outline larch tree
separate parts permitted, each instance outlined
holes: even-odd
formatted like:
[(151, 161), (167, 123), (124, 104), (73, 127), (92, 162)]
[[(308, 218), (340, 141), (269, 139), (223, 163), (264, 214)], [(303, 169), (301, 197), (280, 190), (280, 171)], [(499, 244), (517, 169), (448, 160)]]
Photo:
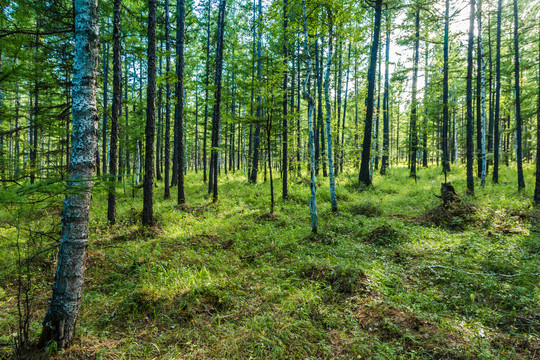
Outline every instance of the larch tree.
[(309, 48), (309, 38), (307, 22), (306, 7), (306, 0), (302, 0), (303, 14), (303, 26), (305, 38), (304, 43), (304, 47), (307, 58), (307, 65), (306, 76), (302, 86), (302, 93), (304, 98), (308, 103), (308, 142), (310, 157), (310, 170), (311, 178), (310, 185), (311, 195), (309, 198), (309, 203), (311, 218), (311, 227), (313, 233), (317, 233), (317, 212), (316, 189), (315, 166), (315, 151), (313, 125), (313, 115), (315, 104), (314, 100), (308, 88), (308, 84), (312, 71), (312, 60)]
[(411, 104), (410, 127), (411, 142), (410, 147), (410, 176), (417, 180), (416, 166), (417, 164), (418, 142), (417, 119), (417, 88), (418, 74), (419, 52), (420, 22), (420, 8), (418, 5), (415, 10), (415, 29), (414, 52), (413, 66), (412, 89), (411, 95), (412, 97)]
[(144, 192), (143, 197), (142, 225), (154, 225), (153, 206), (154, 170), (154, 149), (155, 127), (155, 116), (156, 76), (156, 20), (157, 0), (149, 0), (148, 27), (148, 46), (147, 55), (148, 59), (147, 72), (148, 81), (147, 86), (146, 124), (145, 131), (145, 142), (146, 146), (145, 157), (144, 180), (143, 188)]
[(329, 92), (331, 65), (332, 67), (333, 45), (333, 40), (334, 36), (333, 31), (333, 23), (334, 23), (332, 11), (330, 6), (326, 6), (328, 21), (329, 36), (328, 39), (328, 52), (324, 80), (324, 90), (326, 114), (326, 132), (328, 160), (328, 174), (330, 187), (331, 205), (332, 212), (337, 212), (338, 210), (335, 182), (335, 178), (333, 168), (333, 160), (334, 162), (332, 145), (331, 122), (331, 105)]
[(377, 58), (379, 43), (379, 37), (381, 20), (382, 4), (382, 0), (376, 0), (375, 5), (374, 24), (373, 39), (370, 52), (370, 60), (368, 74), (368, 90), (366, 100), (366, 116), (364, 130), (364, 136), (362, 148), (362, 152), (361, 165), (359, 175), (359, 182), (365, 186), (369, 186), (373, 183), (370, 174), (370, 166), (371, 136), (373, 125), (374, 102), (375, 84), (375, 79), (377, 63)]
[(75, 55), (73, 68), (72, 95), (73, 140), (70, 159), (70, 177), (66, 185), (71, 190), (65, 198), (62, 216), (62, 228), (57, 267), (52, 295), (44, 321), (39, 343), (41, 348), (54, 341), (60, 349), (69, 347), (73, 343), (75, 327), (81, 303), (84, 278), (85, 262), (88, 243), (90, 203), (96, 159), (98, 119), (96, 97), (99, 44), (98, 0), (74, 0)]
[(170, 191), (170, 144), (171, 112), (171, 85), (169, 81), (169, 77), (171, 69), (171, 61), (170, 57), (171, 45), (170, 29), (169, 0), (165, 0), (165, 32), (166, 54), (166, 93), (165, 116), (165, 138), (164, 161), (164, 198), (167, 199), (171, 198)]
[(496, 50), (496, 75), (495, 94), (494, 125), (494, 162), (492, 179), (494, 183), (498, 183), (500, 153), (500, 133), (499, 129), (500, 125), (500, 109), (501, 87), (501, 25), (502, 21), (501, 17), (502, 9), (502, 0), (498, 0), (497, 21)]
[(176, 70), (177, 82), (176, 87), (175, 130), (178, 140), (177, 144), (178, 160), (178, 169), (177, 173), (178, 179), (177, 183), (178, 187), (178, 192), (177, 201), (179, 206), (185, 204), (184, 177), (185, 166), (184, 135), (184, 94), (185, 90), (184, 85), (184, 78), (185, 26), (185, 0), (177, 0), (176, 29)]
[(223, 43), (225, 23), (226, 0), (220, 0), (219, 9), (217, 34), (216, 55), (216, 68), (214, 85), (215, 89), (212, 125), (212, 134), (211, 165), (213, 168), (210, 172), (213, 177), (212, 182), (212, 194), (214, 204), (218, 199), (218, 155), (221, 109), (221, 91), (222, 83), (223, 61)]
[(474, 196), (474, 186), (473, 169), (474, 155), (473, 132), (473, 105), (472, 84), (473, 62), (474, 29), (476, 0), (470, 0), (470, 6), (469, 33), (467, 52), (467, 81), (466, 94), (467, 116), (467, 122), (466, 129), (467, 139), (466, 143), (467, 151), (466, 165), (467, 171), (467, 193)]
[(119, 126), (119, 120), (121, 115), (122, 99), (122, 73), (121, 50), (121, 0), (114, 0), (113, 31), (113, 99), (111, 119), (110, 145), (109, 164), (109, 170), (110, 174), (109, 183), (108, 206), (108, 219), (109, 223), (114, 224), (116, 220), (116, 189), (118, 162), (118, 148)]
[(521, 82), (520, 73), (519, 37), (518, 8), (517, 0), (513, 0), (514, 16), (514, 77), (515, 95), (516, 139), (516, 161), (517, 165), (518, 187), (519, 190), (524, 189), (525, 185), (523, 171), (523, 164), (522, 154), (523, 150), (522, 141), (522, 129), (523, 125), (522, 123), (520, 86)]

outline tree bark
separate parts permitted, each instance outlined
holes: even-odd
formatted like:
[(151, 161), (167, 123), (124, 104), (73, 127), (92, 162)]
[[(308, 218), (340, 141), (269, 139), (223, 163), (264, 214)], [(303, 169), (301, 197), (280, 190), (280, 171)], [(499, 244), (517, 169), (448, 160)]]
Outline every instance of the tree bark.
[(309, 49), (308, 40), (309, 38), (307, 25), (306, 4), (306, 0), (302, 0), (303, 10), (303, 26), (305, 38), (304, 42), (304, 46), (308, 61), (306, 75), (306, 77), (303, 83), (303, 97), (308, 103), (308, 126), (309, 138), (308, 143), (310, 151), (310, 165), (311, 181), (310, 183), (311, 195), (309, 199), (310, 212), (311, 216), (311, 227), (313, 233), (317, 233), (317, 213), (316, 190), (315, 167), (315, 152), (314, 145), (313, 122), (314, 100), (307, 87), (312, 70), (312, 61)]
[(185, 104), (184, 99), (184, 65), (185, 33), (185, 0), (177, 0), (176, 12), (176, 73), (177, 77), (176, 94), (177, 101), (175, 111), (175, 123), (177, 126), (174, 131), (178, 133), (178, 174), (177, 172), (178, 179), (177, 183), (178, 189), (177, 204), (181, 205), (185, 204), (184, 180), (185, 170), (184, 129), (184, 108)]
[(382, 0), (377, 0), (375, 4), (374, 33), (371, 48), (370, 63), (368, 73), (368, 92), (366, 100), (366, 117), (364, 131), (364, 136), (362, 150), (362, 157), (359, 175), (359, 182), (367, 186), (372, 184), (370, 173), (370, 162), (371, 140), (371, 136), (373, 124), (374, 100), (375, 80), (375, 72), (377, 64), (377, 58), (379, 43), (379, 38), (381, 18)]
[(157, 0), (149, 0), (148, 29), (148, 66), (147, 75), (148, 79), (147, 90), (146, 122), (145, 133), (145, 146), (146, 144), (143, 192), (143, 201), (142, 224), (146, 226), (154, 225), (153, 206), (154, 164), (154, 148), (155, 126), (155, 107), (156, 85), (156, 20)]
[(226, 0), (220, 0), (219, 9), (216, 56), (216, 70), (214, 86), (215, 85), (214, 103), (212, 125), (212, 149), (211, 151), (213, 170), (211, 170), (213, 178), (212, 182), (213, 186), (213, 203), (217, 202), (218, 198), (218, 190), (217, 177), (219, 168), (218, 159), (219, 135), (220, 122), (221, 100), (222, 75), (223, 65), (223, 42), (225, 22), (225, 18)]
[(389, 19), (388, 8), (386, 10), (386, 38), (385, 61), (385, 78), (384, 85), (383, 108), (383, 148), (382, 161), (380, 173), (382, 175), (386, 175), (386, 170), (389, 164), (389, 105), (389, 67), (390, 45), (390, 23)]
[[(287, 37), (288, 18), (287, 11), (288, 1), (284, 0), (283, 11), (283, 30), (284, 34), (283, 43), (283, 48), (284, 58), (283, 63), (284, 67), (283, 80), (283, 114), (282, 145), (282, 198), (287, 200), (288, 194), (288, 117), (288, 93), (287, 89), (288, 85), (288, 35)], [(273, 205), (272, 210), (273, 212)]]
[(119, 120), (121, 115), (122, 99), (122, 74), (121, 51), (121, 0), (114, 0), (113, 31), (113, 99), (111, 119), (111, 123), (109, 168), (110, 176), (109, 180), (108, 209), (108, 219), (109, 223), (114, 224), (116, 220), (116, 185), (117, 177), (118, 145)]
[(99, 48), (99, 33), (97, 0), (74, 0), (75, 52), (73, 71), (73, 100), (72, 104), (73, 124), (73, 143), (71, 157), (70, 178), (67, 183), (68, 188), (73, 190), (80, 189), (76, 194), (69, 191), (64, 202), (60, 248), (58, 256), (58, 263), (52, 297), (43, 324), (39, 345), (42, 348), (55, 341), (60, 349), (69, 347), (73, 341), (75, 326), (81, 302), (88, 238), (88, 225), (93, 176), (96, 163), (95, 154), (97, 146), (97, 133), (98, 119), (96, 99), (97, 71)]
[[(540, 90), (538, 95), (537, 114), (537, 136), (536, 159), (536, 181), (534, 199), (536, 205), (540, 205)], [(539, 78), (539, 84), (538, 88), (540, 89), (540, 21), (539, 24), (539, 30), (538, 35), (539, 33), (538, 44), (538, 64), (539, 70), (538, 68)]]
[(516, 117), (516, 143), (517, 141), (516, 152), (517, 172), (518, 178), (518, 189), (520, 190), (525, 188), (522, 161), (522, 118), (521, 111), (520, 88), (520, 70), (519, 47), (518, 13), (517, 0), (514, 0), (513, 4), (514, 6), (514, 40), (515, 62), (515, 68), (514, 72), (515, 78), (515, 95)]
[(468, 65), (467, 70), (467, 88), (466, 92), (467, 114), (467, 191), (469, 195), (474, 195), (474, 184), (473, 169), (474, 155), (473, 132), (473, 103), (472, 84), (473, 62), (474, 27), (476, 0), (470, 0), (470, 20), (468, 46), (467, 61)]
[(412, 92), (410, 128), (411, 138), (411, 147), (410, 160), (411, 158), (410, 176), (415, 178), (416, 182), (416, 170), (418, 146), (417, 121), (417, 101), (416, 97), (417, 93), (418, 64), (419, 60), (419, 45), (420, 13), (420, 8), (417, 8), (415, 14), (415, 35), (413, 75), (412, 82)]
[(442, 141), (442, 159), (443, 171), (445, 175), (445, 183), (446, 183), (447, 174), (450, 170), (450, 166), (448, 146), (449, 109), (449, 40), (449, 0), (446, 0), (445, 17), (444, 44), (444, 54), (443, 77), (443, 118)]
[(332, 147), (331, 124), (331, 106), (329, 93), (330, 75), (332, 63), (333, 37), (333, 16), (330, 7), (326, 7), (328, 18), (329, 38), (328, 53), (325, 73), (324, 82), (324, 92), (326, 104), (326, 125), (328, 153), (328, 165), (330, 189), (331, 201), (331, 207), (333, 213), (338, 211), (336, 191), (335, 188), (335, 181), (333, 169), (333, 154)]

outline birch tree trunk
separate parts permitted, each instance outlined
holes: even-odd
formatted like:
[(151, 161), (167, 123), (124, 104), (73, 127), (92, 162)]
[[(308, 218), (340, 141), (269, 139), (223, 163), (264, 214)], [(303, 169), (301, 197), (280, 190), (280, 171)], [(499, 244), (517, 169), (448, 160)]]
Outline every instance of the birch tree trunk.
[(97, 146), (98, 119), (96, 99), (96, 87), (99, 46), (99, 33), (97, 0), (74, 0), (75, 52), (73, 70), (73, 95), (72, 99), (73, 129), (70, 172), (71, 176), (67, 183), (69, 190), (64, 202), (60, 248), (58, 256), (58, 263), (52, 297), (44, 320), (39, 344), (41, 348), (54, 341), (60, 349), (69, 347), (73, 341), (75, 326), (81, 302), (88, 238), (88, 224), (93, 177), (96, 164), (95, 154)]

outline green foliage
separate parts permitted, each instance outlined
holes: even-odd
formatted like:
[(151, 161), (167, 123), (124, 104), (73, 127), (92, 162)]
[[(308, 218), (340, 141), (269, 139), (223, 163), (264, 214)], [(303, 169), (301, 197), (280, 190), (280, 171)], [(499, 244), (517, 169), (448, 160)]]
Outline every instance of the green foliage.
[[(303, 183), (291, 184), (291, 200), (276, 202), (275, 215), (268, 215), (269, 184), (246, 185), (242, 176), (230, 174), (220, 179), (222, 196), (218, 204), (210, 204), (199, 175), (189, 174), (186, 189), (190, 204), (180, 211), (172, 200), (156, 200), (157, 228), (144, 228), (139, 225), (140, 198), (119, 194), (119, 224), (106, 227), (106, 189), (96, 191), (93, 197), (88, 264), (77, 343), (70, 351), (53, 355), (58, 359), (93, 355), (102, 359), (141, 356), (148, 358), (344, 358), (430, 358), (529, 359), (539, 347), (538, 304), (540, 256), (537, 228), (539, 210), (530, 208), (527, 192), (518, 194), (510, 183), (511, 169), (502, 172), (500, 185), (487, 184), (474, 198), (462, 198), (477, 209), (469, 221), (452, 230), (426, 221), (426, 212), (439, 206), (440, 170), (434, 169), (421, 170), (417, 185), (407, 175), (407, 168), (392, 168), (389, 176), (374, 178), (374, 186), (360, 192), (353, 190), (346, 176), (338, 178), (338, 192), (344, 193), (341, 214), (332, 214), (328, 200), (320, 202), (320, 235), (312, 237), (306, 207), (309, 186)], [(17, 320), (13, 299), (16, 284), (6, 276), (1, 283), (0, 307), (7, 310), (0, 316), (1, 342), (9, 342)], [(16, 254), (12, 248), (17, 235), (12, 226), (3, 225), (1, 254), (12, 269), (16, 268)], [(34, 289), (39, 304), (46, 304), (53, 272), (44, 270)], [(458, 194), (464, 194), (463, 168), (454, 168), (451, 177)], [(38, 336), (40, 311), (32, 318), (31, 337)], [(58, 223), (59, 218), (44, 217), (40, 223)], [(531, 181), (531, 168), (526, 168), (527, 179)]]

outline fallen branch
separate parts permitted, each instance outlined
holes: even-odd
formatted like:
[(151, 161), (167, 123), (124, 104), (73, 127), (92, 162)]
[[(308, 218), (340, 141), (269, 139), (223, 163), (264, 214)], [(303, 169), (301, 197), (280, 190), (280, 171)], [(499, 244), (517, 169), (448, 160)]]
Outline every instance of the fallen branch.
[(428, 268), (434, 272), (435, 272), (434, 269), (444, 269), (462, 273), (473, 276), (495, 276), (509, 278), (513, 278), (523, 276), (540, 276), (540, 273), (533, 273), (515, 274), (511, 274), (489, 273), (484, 273), (478, 272), (474, 273), (468, 272), (464, 270), (454, 268), (440, 265), (432, 265), (434, 266), (430, 266), (426, 267)]

